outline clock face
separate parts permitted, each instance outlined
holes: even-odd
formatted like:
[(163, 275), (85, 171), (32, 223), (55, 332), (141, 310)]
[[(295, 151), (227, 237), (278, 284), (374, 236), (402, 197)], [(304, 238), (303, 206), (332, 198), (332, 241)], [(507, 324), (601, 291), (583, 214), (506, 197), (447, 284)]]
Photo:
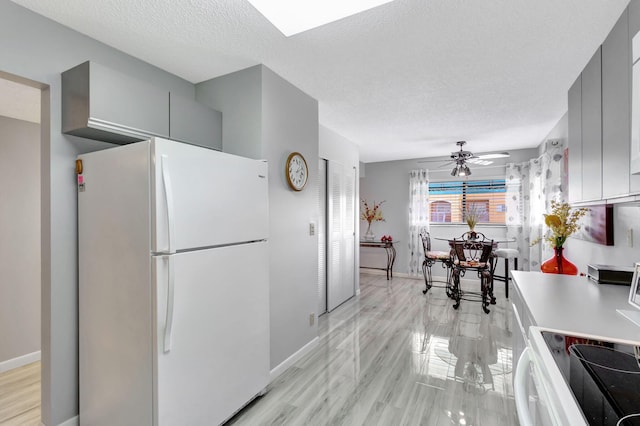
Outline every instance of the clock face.
[(301, 191), (306, 184), (308, 177), (308, 170), (306, 162), (304, 158), (300, 153), (295, 152), (290, 154), (287, 160), (286, 169), (286, 174), (288, 183), (293, 190), (297, 191)]

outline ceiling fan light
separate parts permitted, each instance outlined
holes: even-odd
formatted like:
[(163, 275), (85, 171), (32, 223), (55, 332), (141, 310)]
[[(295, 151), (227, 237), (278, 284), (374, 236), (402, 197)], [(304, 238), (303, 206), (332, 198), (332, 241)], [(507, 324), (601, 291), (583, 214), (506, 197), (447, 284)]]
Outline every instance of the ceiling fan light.
[(469, 167), (466, 165), (465, 164), (463, 168), (464, 170), (464, 174), (465, 176), (469, 176), (471, 175), (471, 171)]
[(454, 167), (451, 173), (451, 176), (455, 177), (458, 176), (458, 166), (454, 166)]

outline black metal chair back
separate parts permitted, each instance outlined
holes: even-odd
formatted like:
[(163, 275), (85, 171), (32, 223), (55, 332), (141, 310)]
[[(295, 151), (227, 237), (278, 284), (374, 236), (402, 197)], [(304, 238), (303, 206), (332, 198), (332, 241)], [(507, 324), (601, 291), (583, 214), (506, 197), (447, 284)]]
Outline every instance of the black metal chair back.
[(483, 268), (488, 267), (493, 248), (493, 241), (491, 240), (484, 241), (460, 240), (453, 240), (453, 249), (455, 257), (455, 262), (463, 264), (465, 268), (471, 267), (478, 267)]
[(494, 247), (494, 241), (486, 238), (482, 233), (473, 232), (465, 232), (459, 239), (450, 240), (450, 244), (454, 257), (453, 262), (453, 297), (456, 302), (454, 305), (455, 310), (459, 307), (460, 301), (465, 294), (460, 285), (460, 279), (469, 270), (476, 271), (480, 281), (481, 291), (479, 295), (484, 312), (489, 313), (488, 305), (496, 300), (493, 296), (493, 281), (492, 277), (493, 269), (493, 260), (492, 255)]
[(423, 251), (425, 255), (430, 251), (431, 251), (431, 244), (430, 233), (425, 229), (427, 228), (422, 228), (420, 231), (419, 236), (422, 242), (423, 250)]
[(445, 281), (439, 280), (435, 280), (438, 282), (442, 282), (445, 286), (435, 286), (438, 287), (445, 287), (447, 296), (452, 297), (451, 270), (451, 253), (442, 251), (432, 251), (432, 247), (430, 234), (425, 227), (420, 229), (419, 237), (422, 243), (424, 254), (424, 258), (422, 266), (424, 278), (425, 278), (425, 290), (422, 291), (425, 295), (434, 284), (431, 267), (437, 262), (441, 263), (441, 266), (446, 269), (446, 277)]

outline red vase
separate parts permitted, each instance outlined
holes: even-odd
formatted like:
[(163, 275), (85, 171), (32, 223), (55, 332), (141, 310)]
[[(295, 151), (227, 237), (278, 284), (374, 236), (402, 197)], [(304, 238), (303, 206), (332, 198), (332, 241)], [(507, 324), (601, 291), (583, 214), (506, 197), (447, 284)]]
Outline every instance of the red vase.
[(541, 271), (545, 273), (557, 274), (576, 275), (578, 274), (578, 268), (572, 263), (566, 259), (563, 255), (563, 247), (558, 247), (553, 249), (555, 253), (553, 257), (549, 259), (542, 263), (541, 267)]

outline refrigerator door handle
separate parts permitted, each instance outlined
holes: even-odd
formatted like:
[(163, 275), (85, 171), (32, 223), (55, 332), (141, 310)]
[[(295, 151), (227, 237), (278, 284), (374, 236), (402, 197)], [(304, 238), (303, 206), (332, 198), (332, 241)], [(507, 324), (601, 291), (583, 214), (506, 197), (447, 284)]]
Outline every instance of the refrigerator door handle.
[(168, 253), (171, 254), (175, 253), (172, 244), (174, 233), (174, 216), (173, 205), (174, 207), (173, 198), (173, 194), (170, 175), (168, 168), (168, 155), (161, 155), (161, 169), (164, 192), (166, 203), (166, 208), (168, 227)]
[(165, 326), (164, 337), (164, 353), (170, 352), (171, 348), (172, 327), (174, 306), (174, 289), (175, 273), (172, 264), (172, 256), (163, 256), (167, 263), (168, 272), (167, 289), (167, 306)]

